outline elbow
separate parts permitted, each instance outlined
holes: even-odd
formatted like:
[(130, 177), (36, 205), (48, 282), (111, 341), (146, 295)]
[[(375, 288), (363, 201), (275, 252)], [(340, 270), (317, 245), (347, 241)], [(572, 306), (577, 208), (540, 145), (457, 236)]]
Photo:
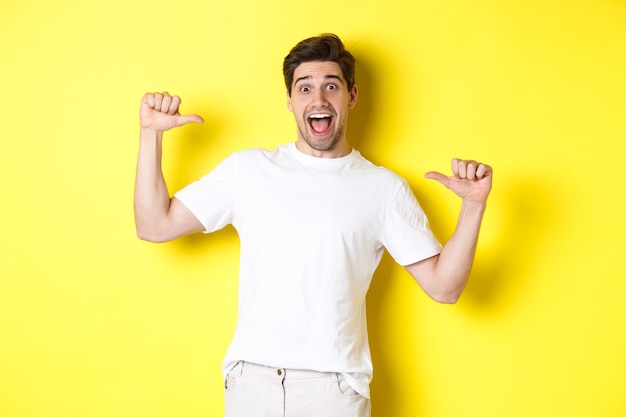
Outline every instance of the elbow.
[(167, 238), (163, 235), (150, 230), (147, 230), (143, 228), (137, 227), (136, 232), (137, 237), (141, 240), (153, 243), (163, 243), (172, 240)]
[(456, 295), (447, 295), (443, 296), (435, 296), (431, 297), (432, 299), (438, 303), (443, 304), (450, 304), (448, 305), (456, 304), (460, 298), (460, 296)]
[(156, 239), (149, 234), (144, 232), (144, 231), (137, 230), (136, 233), (137, 237), (141, 240), (154, 243), (158, 243)]
[(443, 304), (456, 304), (460, 298), (462, 291), (449, 291), (430, 294), (429, 295), (432, 299), (438, 303)]

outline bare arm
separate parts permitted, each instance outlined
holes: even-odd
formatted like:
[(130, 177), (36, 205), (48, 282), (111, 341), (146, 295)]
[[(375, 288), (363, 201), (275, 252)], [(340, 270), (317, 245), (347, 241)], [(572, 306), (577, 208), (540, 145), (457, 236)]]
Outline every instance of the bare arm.
[(140, 111), (140, 142), (136, 176), (134, 199), (134, 210), (137, 235), (142, 239), (154, 242), (161, 242), (168, 241), (180, 236), (202, 230), (202, 225), (198, 220), (184, 205), (174, 198), (170, 197), (163, 175), (161, 164), (163, 132), (192, 122), (199, 123), (204, 122), (199, 115), (179, 115), (180, 98), (176, 96), (171, 96), (167, 93), (146, 93), (142, 99)]
[(486, 206), (486, 201), (492, 186), (492, 169), (487, 165), (475, 162), (453, 159), (452, 164), (453, 175), (449, 177), (437, 172), (428, 172), (426, 177), (440, 182), (453, 191), (462, 199), (462, 206), (455, 232), (450, 239), (444, 246), (440, 254), (405, 267), (430, 297), (439, 302), (446, 303), (456, 303), (465, 287), (474, 259), (480, 227)]

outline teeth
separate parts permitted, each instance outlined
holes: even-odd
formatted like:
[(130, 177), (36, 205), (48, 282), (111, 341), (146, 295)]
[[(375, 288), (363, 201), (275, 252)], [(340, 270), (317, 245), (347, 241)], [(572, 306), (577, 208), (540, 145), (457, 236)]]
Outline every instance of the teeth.
[(312, 114), (314, 115), (310, 115), (309, 118), (321, 119), (324, 118), (328, 118), (332, 117), (328, 114)]

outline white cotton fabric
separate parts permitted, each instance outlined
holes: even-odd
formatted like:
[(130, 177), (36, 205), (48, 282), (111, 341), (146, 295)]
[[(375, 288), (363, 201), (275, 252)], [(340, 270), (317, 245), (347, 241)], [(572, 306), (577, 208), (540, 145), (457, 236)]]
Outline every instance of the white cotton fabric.
[(442, 247), (429, 229), (427, 219), (406, 182), (394, 173), (369, 162), (356, 150), (341, 158), (317, 158), (301, 153), (292, 142), (272, 151), (255, 149), (234, 153), (203, 178), (189, 185), (174, 195), (201, 221), (207, 234), (231, 223), (238, 232), (241, 246), (238, 323), (223, 364), (225, 374), (240, 360), (275, 367), (342, 373), (354, 389), (367, 398), (373, 370), (367, 335), (365, 297), (373, 275), (385, 248), (400, 265), (407, 265), (438, 254)]

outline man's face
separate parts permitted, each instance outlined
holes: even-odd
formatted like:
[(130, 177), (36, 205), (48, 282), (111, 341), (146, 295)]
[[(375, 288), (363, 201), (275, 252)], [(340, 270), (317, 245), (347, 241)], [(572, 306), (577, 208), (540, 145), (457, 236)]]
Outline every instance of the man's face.
[(348, 114), (348, 110), (355, 106), (357, 98), (357, 89), (356, 85), (349, 91), (341, 70), (337, 63), (328, 61), (314, 61), (302, 63), (295, 69), (291, 95), (287, 97), (289, 110), (294, 114), (298, 129), (298, 136), (297, 145), (299, 150), (310, 155), (320, 157), (339, 157), (347, 154), (351, 149), (346, 138), (346, 130)]

